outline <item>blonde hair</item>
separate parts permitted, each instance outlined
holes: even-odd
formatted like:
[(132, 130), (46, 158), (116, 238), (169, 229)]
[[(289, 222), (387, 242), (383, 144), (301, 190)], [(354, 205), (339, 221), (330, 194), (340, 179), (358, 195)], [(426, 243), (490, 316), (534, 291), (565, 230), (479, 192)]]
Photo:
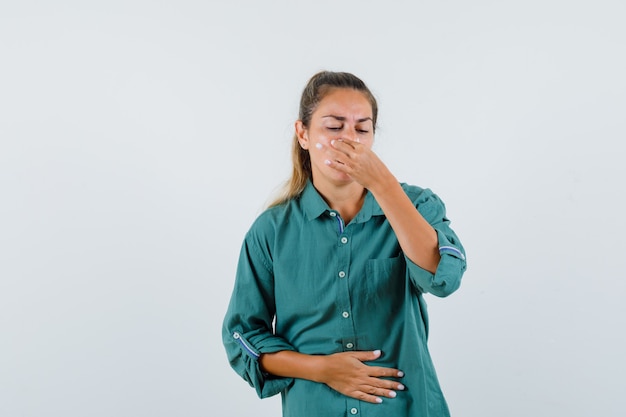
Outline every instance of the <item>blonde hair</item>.
[[(312, 115), (323, 98), (334, 88), (348, 88), (362, 92), (370, 102), (372, 109), (372, 118), (374, 129), (376, 128), (378, 109), (377, 101), (369, 89), (362, 80), (352, 74), (345, 72), (337, 72), (323, 71), (316, 74), (309, 80), (302, 93), (299, 109), (299, 119), (305, 128), (309, 127)], [(284, 185), (278, 197), (268, 207), (273, 207), (285, 203), (294, 198), (298, 198), (305, 188), (307, 183), (312, 177), (311, 165), (308, 150), (303, 149), (300, 145), (297, 134), (293, 135), (291, 155), (292, 159), (292, 173), (290, 178)]]

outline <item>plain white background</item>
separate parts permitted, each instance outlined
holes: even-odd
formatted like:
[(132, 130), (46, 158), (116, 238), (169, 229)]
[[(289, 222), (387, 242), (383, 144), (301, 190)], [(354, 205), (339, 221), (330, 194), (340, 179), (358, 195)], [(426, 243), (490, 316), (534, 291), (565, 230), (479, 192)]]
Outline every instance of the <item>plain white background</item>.
[(221, 323), (233, 283), (236, 260), (245, 231), (289, 173), (289, 146), (300, 93), (309, 77), (321, 69), (351, 71), (365, 80), (378, 98), (381, 111), (375, 149), (400, 180), (433, 189), (446, 203), (452, 224), (467, 248), (469, 267), (460, 290), (446, 300), (428, 296), (432, 327), (430, 349), (454, 417), (621, 416), (626, 406), (623, 377), (626, 372), (625, 244), (624, 143), (626, 136), (626, 5), (622, 0), (430, 1), (157, 1), (86, 2), (61, 0), (53, 2), (1, 2), (0, 14), (0, 415), (8, 417), (71, 416), (280, 416), (280, 398), (262, 400), (229, 368), (220, 338)]

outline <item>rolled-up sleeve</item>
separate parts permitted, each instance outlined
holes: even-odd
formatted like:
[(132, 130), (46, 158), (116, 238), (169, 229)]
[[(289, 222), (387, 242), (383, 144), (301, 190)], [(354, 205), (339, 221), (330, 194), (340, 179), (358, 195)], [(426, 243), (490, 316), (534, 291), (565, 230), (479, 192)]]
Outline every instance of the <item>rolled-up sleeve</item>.
[(275, 312), (275, 307), (271, 258), (249, 233), (243, 244), (237, 269), (235, 284), (227, 312), (223, 321), (222, 338), (231, 367), (256, 390), (258, 397), (265, 398), (278, 394), (292, 383), (292, 379), (273, 376), (262, 371), (258, 360), (261, 354), (287, 350), (295, 350), (286, 340), (274, 334), (272, 324)]
[(418, 210), (437, 232), (440, 261), (434, 274), (422, 268), (406, 257), (409, 276), (415, 286), (422, 292), (427, 292), (440, 297), (445, 297), (451, 294), (459, 288), (463, 274), (466, 269), (466, 256), (465, 251), (456, 234), (450, 227), (450, 221), (447, 219), (445, 205), (437, 195), (426, 189), (415, 198), (414, 202)]

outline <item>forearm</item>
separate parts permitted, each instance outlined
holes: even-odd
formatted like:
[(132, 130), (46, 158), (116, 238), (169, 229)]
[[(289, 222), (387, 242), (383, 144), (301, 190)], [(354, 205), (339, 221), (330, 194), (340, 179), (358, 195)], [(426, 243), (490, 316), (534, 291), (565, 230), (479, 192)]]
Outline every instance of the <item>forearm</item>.
[(399, 369), (365, 365), (363, 361), (372, 361), (378, 359), (381, 354), (381, 350), (369, 351), (342, 352), (329, 355), (307, 355), (292, 351), (280, 351), (275, 353), (263, 354), (259, 359), (261, 367), (264, 371), (277, 376), (304, 379), (325, 384), (341, 394), (373, 403), (380, 403), (382, 396), (392, 398), (396, 396), (395, 390), (403, 390), (404, 386), (393, 379), (401, 377), (405, 375)]
[(426, 221), (413, 204), (400, 185), (391, 174), (389, 178), (369, 189), (382, 209), (395, 233), (399, 243), (405, 255), (416, 264), (432, 273), (436, 271), (440, 259), (437, 234), (433, 227)]
[(438, 247), (438, 237), (436, 232), (433, 228), (421, 215), (406, 194), (394, 176), (380, 159), (366, 146), (357, 141), (340, 139), (331, 141), (331, 147), (326, 150), (331, 159), (325, 160), (328, 165), (348, 175), (372, 193), (385, 214), (397, 237), (404, 254), (414, 263), (433, 274), (436, 270), (440, 259)]
[(323, 357), (314, 355), (308, 355), (293, 351), (284, 350), (272, 353), (262, 354), (259, 359), (259, 362), (263, 371), (276, 376), (304, 379), (312, 381), (319, 382), (319, 371), (321, 367), (321, 361)]

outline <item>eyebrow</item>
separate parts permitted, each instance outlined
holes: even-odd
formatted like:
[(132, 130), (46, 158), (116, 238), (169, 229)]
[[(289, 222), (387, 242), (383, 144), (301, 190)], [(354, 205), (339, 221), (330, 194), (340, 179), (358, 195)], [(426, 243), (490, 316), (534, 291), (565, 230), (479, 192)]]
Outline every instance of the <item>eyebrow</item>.
[[(346, 119), (346, 117), (334, 115), (331, 114), (331, 115), (322, 116), (322, 118), (333, 118), (339, 121), (345, 121)], [(368, 121), (368, 120), (373, 122), (373, 119), (370, 117), (366, 117), (357, 120), (357, 123)]]

